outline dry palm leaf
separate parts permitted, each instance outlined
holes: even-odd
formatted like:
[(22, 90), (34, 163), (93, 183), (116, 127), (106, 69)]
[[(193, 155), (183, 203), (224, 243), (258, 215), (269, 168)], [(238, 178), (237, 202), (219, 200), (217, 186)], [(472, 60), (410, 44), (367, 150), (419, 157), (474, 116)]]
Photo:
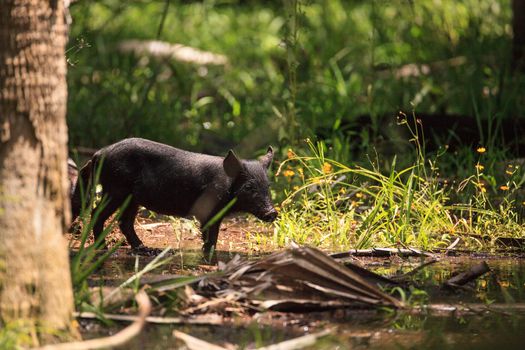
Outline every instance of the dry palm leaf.
[(333, 308), (364, 306), (379, 306), (402, 307), (402, 303), (381, 290), (379, 285), (394, 282), (355, 265), (344, 266), (317, 249), (306, 247), (299, 247), (276, 253), (255, 262), (246, 262), (237, 257), (221, 267), (223, 271), (223, 275), (205, 278), (199, 284), (197, 292), (224, 298), (233, 296), (237, 299), (246, 299), (256, 306), (268, 309), (283, 311), (309, 311)]

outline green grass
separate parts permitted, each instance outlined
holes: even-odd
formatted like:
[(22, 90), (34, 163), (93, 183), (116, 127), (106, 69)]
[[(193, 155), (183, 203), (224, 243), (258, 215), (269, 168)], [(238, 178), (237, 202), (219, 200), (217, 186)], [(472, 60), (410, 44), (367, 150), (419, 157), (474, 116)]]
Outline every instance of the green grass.
[[(283, 247), (290, 242), (320, 246), (331, 250), (354, 249), (377, 247), (400, 247), (407, 246), (425, 249), (447, 248), (457, 237), (462, 237), (469, 249), (492, 249), (495, 237), (525, 237), (525, 231), (521, 225), (520, 212), (525, 203), (517, 201), (516, 196), (523, 183), (523, 172), (515, 167), (506, 169), (506, 180), (498, 185), (497, 179), (504, 177), (485, 174), (478, 168), (472, 167), (473, 174), (454, 185), (438, 177), (438, 167), (440, 159), (426, 159), (420, 148), (416, 147), (416, 161), (411, 167), (399, 168), (394, 157), (388, 173), (376, 167), (377, 161), (372, 161), (369, 166), (343, 164), (325, 156), (326, 146), (322, 141), (315, 144), (308, 140), (309, 150), (305, 156), (290, 152), (290, 158), (281, 164), (278, 174), (279, 181), (287, 183), (289, 194), (282, 203), (279, 218), (275, 226), (274, 243)], [(480, 240), (478, 235), (488, 237), (485, 241)], [(487, 179), (492, 179), (493, 183), (489, 185)]]

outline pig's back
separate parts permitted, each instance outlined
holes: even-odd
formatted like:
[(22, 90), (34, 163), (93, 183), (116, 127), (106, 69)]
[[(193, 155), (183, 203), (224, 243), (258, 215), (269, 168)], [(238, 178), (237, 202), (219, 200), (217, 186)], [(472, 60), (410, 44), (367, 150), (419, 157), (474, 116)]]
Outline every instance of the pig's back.
[(183, 166), (189, 170), (193, 168), (201, 168), (207, 165), (214, 166), (222, 162), (222, 158), (220, 157), (196, 153), (176, 148), (172, 146), (141, 138), (128, 138), (106, 147), (100, 150), (99, 157), (104, 158), (104, 163), (111, 166), (113, 164), (121, 167), (125, 166), (134, 170), (138, 170), (137, 167), (141, 167), (150, 166), (154, 167), (171, 166)]
[(222, 177), (222, 158), (218, 157), (185, 151), (171, 146), (140, 138), (130, 138), (118, 142), (100, 150), (98, 156), (104, 160), (100, 180), (103, 186), (110, 193), (121, 196), (132, 194), (136, 201), (152, 210), (169, 214), (184, 215), (191, 205), (211, 182), (216, 182), (217, 176)]

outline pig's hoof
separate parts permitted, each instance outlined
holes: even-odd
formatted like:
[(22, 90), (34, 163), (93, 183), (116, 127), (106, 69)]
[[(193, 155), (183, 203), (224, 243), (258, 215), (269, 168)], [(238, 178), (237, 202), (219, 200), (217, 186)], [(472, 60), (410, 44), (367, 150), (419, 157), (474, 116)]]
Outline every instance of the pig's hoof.
[(162, 249), (154, 248), (147, 247), (143, 245), (140, 245), (140, 246), (132, 248), (130, 252), (131, 255), (150, 256), (154, 256), (160, 254), (162, 251)]
[(203, 248), (202, 246), (202, 250), (203, 256), (202, 256), (204, 264), (216, 265), (218, 261), (217, 256), (216, 249), (215, 245), (204, 244)]

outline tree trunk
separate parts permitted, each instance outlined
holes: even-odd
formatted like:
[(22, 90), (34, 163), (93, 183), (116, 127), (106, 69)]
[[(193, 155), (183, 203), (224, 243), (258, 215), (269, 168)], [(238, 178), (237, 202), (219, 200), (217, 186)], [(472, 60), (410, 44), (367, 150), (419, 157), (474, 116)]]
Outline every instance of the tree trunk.
[(512, 0), (513, 20), (512, 24), (513, 30), (513, 48), (512, 65), (514, 69), (518, 69), (525, 72), (525, 0)]
[(36, 329), (61, 333), (67, 338), (76, 333), (72, 325), (73, 297), (69, 267), (68, 247), (63, 233), (69, 220), (69, 203), (67, 189), (67, 130), (65, 118), (67, 97), (65, 47), (67, 36), (63, 0), (2, 0), (0, 7), (0, 321), (0, 325), (15, 320), (22, 321)]

